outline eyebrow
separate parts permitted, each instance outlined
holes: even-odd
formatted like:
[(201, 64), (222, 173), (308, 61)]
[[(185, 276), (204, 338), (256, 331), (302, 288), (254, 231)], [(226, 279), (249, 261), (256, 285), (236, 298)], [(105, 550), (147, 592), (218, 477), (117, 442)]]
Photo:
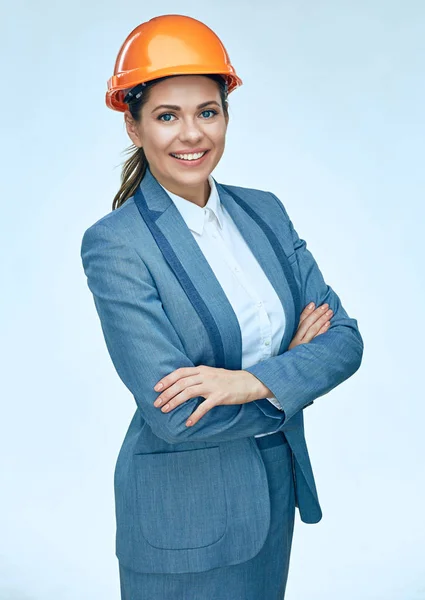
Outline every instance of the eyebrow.
[[(165, 108), (170, 109), (177, 111), (181, 111), (181, 107), (177, 105), (166, 104), (162, 104), (153, 109), (151, 114), (157, 110), (161, 108)], [(211, 104), (216, 104), (217, 106), (221, 106), (215, 101), (208, 101), (200, 104), (195, 108), (199, 109)]]

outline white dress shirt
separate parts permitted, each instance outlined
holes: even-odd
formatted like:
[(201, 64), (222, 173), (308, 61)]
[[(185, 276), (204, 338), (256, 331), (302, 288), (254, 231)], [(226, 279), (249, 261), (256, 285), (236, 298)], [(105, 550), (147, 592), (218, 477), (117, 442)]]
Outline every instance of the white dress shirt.
[[(203, 208), (169, 191), (163, 186), (181, 214), (223, 289), (237, 317), (240, 327), (242, 339), (242, 369), (249, 367), (278, 353), (285, 326), (285, 315), (280, 301), (274, 289), (229, 214), (221, 203), (214, 180), (210, 174), (208, 179), (211, 189), (207, 205)], [(278, 409), (283, 410), (276, 397), (267, 397)], [(276, 433), (273, 431), (255, 436), (259, 437)]]

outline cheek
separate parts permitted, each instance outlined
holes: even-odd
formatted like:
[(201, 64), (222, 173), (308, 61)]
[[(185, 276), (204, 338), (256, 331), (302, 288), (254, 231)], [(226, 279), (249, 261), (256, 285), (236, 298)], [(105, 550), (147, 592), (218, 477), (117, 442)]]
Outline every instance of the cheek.
[(226, 127), (222, 123), (218, 123), (216, 127), (208, 132), (207, 133), (214, 144), (218, 148), (223, 148), (225, 144), (226, 131)]
[(175, 133), (172, 133), (171, 130), (164, 127), (153, 125), (146, 130), (145, 139), (145, 146), (150, 149), (151, 152), (158, 153), (168, 152), (168, 149), (171, 143), (175, 136)]

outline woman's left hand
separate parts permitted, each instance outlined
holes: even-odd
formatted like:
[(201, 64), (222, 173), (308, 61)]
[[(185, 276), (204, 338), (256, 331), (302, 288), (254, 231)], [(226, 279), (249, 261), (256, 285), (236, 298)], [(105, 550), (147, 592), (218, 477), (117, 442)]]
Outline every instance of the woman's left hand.
[[(195, 367), (187, 367), (179, 368), (160, 380), (153, 389), (161, 393), (154, 403), (155, 407), (161, 407), (162, 412), (168, 412), (189, 399), (199, 396), (206, 398), (192, 414), (186, 425), (193, 425), (212, 408), (219, 405), (242, 404), (273, 395), (271, 391), (258, 379), (253, 374), (243, 370), (230, 370), (202, 365)], [(159, 388), (160, 383), (164, 386)]]

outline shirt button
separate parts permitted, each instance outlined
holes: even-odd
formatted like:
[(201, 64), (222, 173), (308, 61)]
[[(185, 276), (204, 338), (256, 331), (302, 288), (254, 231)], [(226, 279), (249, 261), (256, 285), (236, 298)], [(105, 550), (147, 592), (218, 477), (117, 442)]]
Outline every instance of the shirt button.
[(270, 344), (270, 340), (266, 340), (265, 343), (266, 346), (269, 346)]
[(238, 267), (234, 267), (234, 271), (237, 272), (239, 272), (239, 268)]
[(258, 301), (260, 302), (257, 302), (256, 306), (259, 307), (261, 307), (263, 303), (261, 302), (263, 301)]

